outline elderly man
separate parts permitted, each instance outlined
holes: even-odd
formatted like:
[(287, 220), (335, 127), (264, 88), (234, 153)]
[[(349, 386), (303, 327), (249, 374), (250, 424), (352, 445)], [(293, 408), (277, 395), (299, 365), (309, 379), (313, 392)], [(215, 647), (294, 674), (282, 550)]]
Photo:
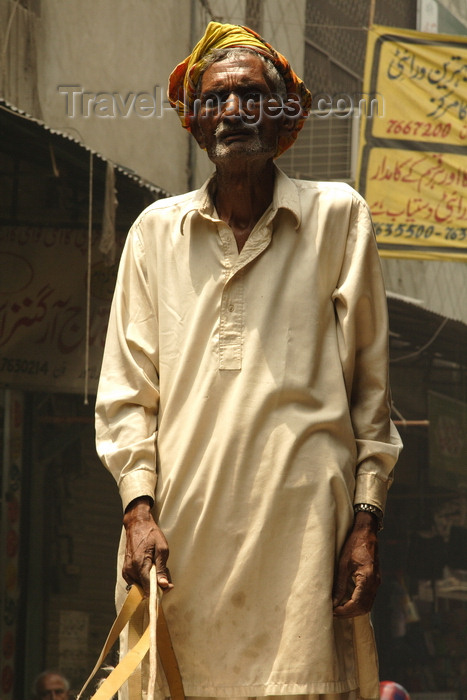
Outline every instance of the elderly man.
[(346, 185), (290, 180), (273, 162), (294, 141), (310, 106), (310, 95), (284, 57), (248, 28), (211, 23), (194, 51), (171, 75), (168, 94), (182, 121), (215, 165), (215, 175), (198, 191), (154, 203), (135, 221), (122, 256), (112, 309), (97, 402), (98, 453), (118, 483), (125, 513), (120, 596), (126, 583), (138, 582), (148, 591), (148, 572), (155, 561), (159, 586), (167, 592), (163, 604), (188, 697), (242, 697), (300, 695), (310, 698), (379, 698), (377, 665), (369, 614), (378, 584), (377, 533), (401, 442), (391, 424), (387, 369), (387, 316), (383, 283), (368, 209), (359, 195)]
[(62, 674), (57, 671), (51, 670), (45, 670), (37, 676), (34, 683), (33, 690), (33, 696), (35, 700), (66, 700), (70, 697), (69, 690), (70, 686), (68, 681)]

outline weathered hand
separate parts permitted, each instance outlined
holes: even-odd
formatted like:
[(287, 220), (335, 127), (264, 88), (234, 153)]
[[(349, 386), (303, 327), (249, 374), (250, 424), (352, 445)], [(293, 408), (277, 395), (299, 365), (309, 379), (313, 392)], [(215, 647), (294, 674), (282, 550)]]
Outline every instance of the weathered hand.
[(356, 513), (353, 529), (349, 534), (340, 555), (334, 586), (333, 597), (334, 616), (346, 618), (354, 617), (368, 613), (371, 609), (381, 580), (378, 557), (377, 524), (374, 516), (368, 513)]
[(166, 565), (169, 554), (168, 544), (164, 535), (152, 517), (150, 502), (147, 498), (134, 500), (126, 510), (123, 521), (126, 531), (126, 547), (124, 564), (122, 573), (125, 580), (128, 584), (137, 583), (141, 585), (145, 593), (149, 596), (149, 575), (152, 566), (155, 562), (158, 584), (165, 592), (173, 588), (169, 571)]

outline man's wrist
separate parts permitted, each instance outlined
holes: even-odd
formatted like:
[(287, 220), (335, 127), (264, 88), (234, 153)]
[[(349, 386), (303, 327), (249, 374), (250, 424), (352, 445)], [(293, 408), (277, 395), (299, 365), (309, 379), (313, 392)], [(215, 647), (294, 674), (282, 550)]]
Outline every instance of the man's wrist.
[(146, 505), (150, 508), (152, 508), (154, 502), (153, 499), (146, 495), (142, 496), (140, 496), (132, 500), (127, 506), (125, 510), (125, 513), (131, 510), (136, 506), (137, 506), (141, 504)]
[(148, 520), (151, 516), (151, 510), (153, 503), (152, 499), (148, 496), (142, 496), (134, 499), (129, 503), (125, 510), (123, 521), (124, 526), (127, 527), (132, 522), (136, 520)]
[(380, 508), (372, 504), (364, 503), (359, 503), (354, 505), (354, 511), (355, 517), (359, 512), (367, 513), (374, 517), (377, 523), (377, 528), (380, 532), (383, 528), (383, 513)]

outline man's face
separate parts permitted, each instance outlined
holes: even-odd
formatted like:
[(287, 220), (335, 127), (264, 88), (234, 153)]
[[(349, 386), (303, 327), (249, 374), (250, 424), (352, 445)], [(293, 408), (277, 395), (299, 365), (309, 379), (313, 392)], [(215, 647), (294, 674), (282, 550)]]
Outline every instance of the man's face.
[(39, 681), (38, 688), (38, 696), (39, 700), (67, 700), (69, 697), (69, 693), (66, 689), (64, 681), (59, 675), (53, 674), (48, 674)]
[(273, 87), (265, 76), (264, 65), (260, 57), (247, 53), (236, 58), (223, 60), (212, 64), (203, 75), (197, 111), (192, 127), (192, 131), (200, 146), (206, 148), (208, 155), (213, 162), (217, 163), (229, 158), (257, 156), (265, 161), (275, 156), (279, 136), (283, 128), (284, 118), (280, 99), (275, 99)]

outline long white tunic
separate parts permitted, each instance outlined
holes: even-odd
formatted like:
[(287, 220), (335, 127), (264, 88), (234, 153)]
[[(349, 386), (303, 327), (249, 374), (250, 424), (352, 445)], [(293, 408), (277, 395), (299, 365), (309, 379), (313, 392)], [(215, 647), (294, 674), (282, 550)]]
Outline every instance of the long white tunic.
[(337, 557), (353, 520), (353, 503), (369, 502), (383, 509), (401, 442), (391, 424), (388, 386), (387, 309), (379, 261), (367, 205), (355, 191), (343, 184), (290, 180), (277, 168), (273, 202), (256, 225), (240, 254), (231, 229), (218, 217), (210, 199), (208, 182), (201, 190), (154, 203), (140, 215), (129, 234), (121, 262), (113, 303), (97, 401), (97, 440), (99, 455), (118, 483), (124, 507), (138, 495), (155, 497), (156, 517), (170, 544), (169, 566), (175, 587), (163, 600), (187, 695), (226, 697), (345, 692), (360, 687), (359, 697), (378, 698), (377, 670), (369, 617), (335, 621), (332, 614), (331, 591)]

